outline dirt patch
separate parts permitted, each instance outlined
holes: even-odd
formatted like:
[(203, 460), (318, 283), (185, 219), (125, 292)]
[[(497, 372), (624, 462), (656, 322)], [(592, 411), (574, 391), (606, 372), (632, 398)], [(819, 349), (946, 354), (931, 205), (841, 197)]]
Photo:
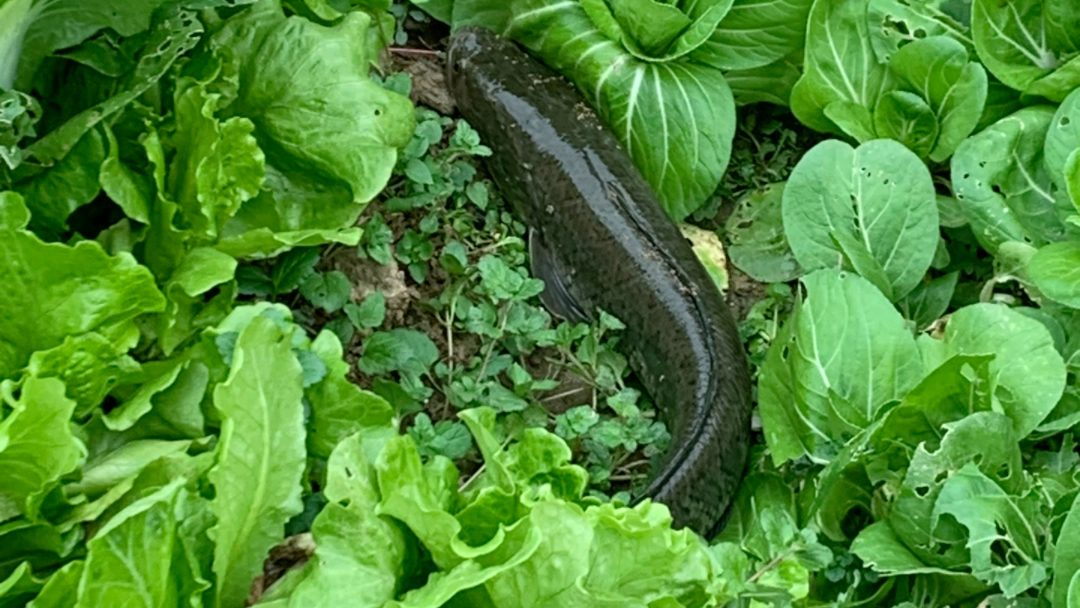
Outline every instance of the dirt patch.
[(753, 279), (729, 263), (728, 265), (729, 287), (727, 293), (727, 301), (737, 322), (745, 319), (753, 305), (767, 296), (766, 285)]
[(403, 71), (411, 76), (413, 84), (410, 97), (415, 104), (427, 106), (444, 115), (453, 115), (456, 110), (456, 104), (448, 89), (445, 76), (443, 59), (437, 52), (417, 49), (399, 49), (392, 54), (393, 71)]
[(591, 404), (593, 395), (593, 387), (583, 378), (569, 369), (552, 362), (558, 358), (558, 351), (553, 348), (543, 348), (535, 351), (525, 358), (524, 367), (535, 378), (553, 379), (559, 382), (558, 386), (552, 390), (537, 396), (541, 405), (552, 414), (561, 414), (574, 407)]
[(400, 267), (396, 260), (391, 259), (389, 265), (383, 265), (370, 258), (364, 259), (359, 257), (354, 248), (342, 248), (332, 253), (325, 262), (329, 267), (346, 275), (352, 285), (351, 300), (357, 304), (375, 292), (381, 292), (386, 299), (386, 319), (383, 325), (400, 326), (405, 321), (406, 313), (421, 296), (420, 292), (414, 287), (408, 284), (404, 269)]

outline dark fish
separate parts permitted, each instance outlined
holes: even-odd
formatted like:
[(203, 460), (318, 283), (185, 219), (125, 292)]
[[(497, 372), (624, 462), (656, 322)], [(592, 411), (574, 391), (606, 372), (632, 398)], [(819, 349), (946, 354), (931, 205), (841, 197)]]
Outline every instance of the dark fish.
[(627, 324), (622, 339), (630, 362), (672, 433), (672, 447), (643, 494), (669, 506), (677, 527), (685, 526), (709, 537), (717, 532), (745, 470), (750, 428), (750, 378), (738, 331), (728, 307), (681, 232), (662, 209), (655, 194), (611, 134), (572, 85), (511, 42), (483, 29), (465, 28), (455, 34), (450, 44), (447, 70), (451, 91), (461, 112), (495, 154), (488, 160), (489, 170), (505, 196), (530, 229), (533, 270), (548, 286), (542, 298), (554, 314), (573, 320), (588, 318), (599, 306)]

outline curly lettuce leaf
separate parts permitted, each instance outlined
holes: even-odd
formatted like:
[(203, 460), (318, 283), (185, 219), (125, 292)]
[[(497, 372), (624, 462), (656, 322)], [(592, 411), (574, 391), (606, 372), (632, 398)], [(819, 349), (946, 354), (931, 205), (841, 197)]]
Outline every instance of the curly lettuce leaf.
[(176, 133), (171, 142), (176, 151), (168, 172), (167, 186), (178, 205), (188, 227), (195, 235), (208, 240), (216, 239), (223, 224), (237, 212), (242, 204), (259, 194), (265, 178), (265, 157), (252, 134), (255, 126), (246, 118), (236, 116), (223, 121), (214, 117), (220, 95), (210, 93), (202, 86), (191, 84), (185, 88), (180, 87), (175, 97)]
[(329, 459), (325, 495), (329, 502), (312, 524), (312, 533), (317, 546), (314, 566), (290, 597), (290, 605), (297, 608), (350, 606), (378, 608), (394, 598), (401, 579), (405, 573), (406, 541), (402, 530), (391, 520), (374, 513), (380, 498), (374, 469), (367, 457), (362, 433), (347, 438), (337, 445)]
[(311, 351), (319, 356), (329, 371), (321, 381), (307, 389), (305, 394), (311, 405), (311, 416), (307, 438), (307, 445), (310, 453), (322, 457), (330, 457), (338, 444), (347, 437), (361, 431), (373, 431), (396, 432), (393, 409), (384, 399), (351, 383), (347, 378), (349, 366), (343, 359), (343, 348), (337, 336), (329, 331), (323, 330), (311, 344)]
[(39, 379), (31, 376), (24, 381), (19, 401), (9, 404), (15, 409), (0, 422), (0, 468), (4, 473), (0, 480), (0, 521), (21, 514), (31, 519), (36, 519), (45, 496), (62, 476), (74, 470), (86, 455), (86, 447), (72, 432), (70, 421), (76, 403), (65, 397), (63, 384), (58, 379)]
[(73, 247), (57, 243), (46, 243), (25, 229), (30, 217), (20, 196), (10, 191), (0, 195), (0, 266), (14, 270), (0, 300), (0, 377), (9, 377), (27, 364), (32, 353), (60, 346), (69, 337), (76, 337), (96, 331), (108, 336), (122, 335), (137, 315), (162, 311), (166, 302), (155, 285), (152, 275), (129, 254), (123, 253), (111, 258), (96, 242), (84, 241)]
[(397, 159), (398, 150), (410, 141), (414, 126), (413, 107), (407, 98), (380, 87), (368, 77), (372, 49), (368, 42), (370, 28), (383, 26), (366, 13), (353, 11), (331, 28), (295, 16), (288, 19), (272, 0), (262, 0), (243, 15), (228, 21), (224, 29), (215, 35), (215, 46), (235, 52), (239, 64), (240, 86), (235, 111), (253, 120), (260, 145), (266, 152), (268, 162), (282, 172), (309, 173), (341, 182), (350, 189), (351, 202), (344, 210), (322, 209), (323, 213), (336, 213), (331, 227), (352, 223), (370, 199), (384, 188)]
[[(456, 596), (470, 604), (507, 608), (524, 605), (607, 606), (701, 605), (718, 592), (720, 571), (700, 538), (688, 530), (672, 531), (670, 512), (662, 505), (646, 501), (632, 509), (609, 504), (586, 507), (560, 496), (579, 495), (585, 486), (566, 482), (578, 468), (568, 464), (570, 450), (561, 439), (541, 429), (532, 429), (518, 442), (506, 447), (494, 436), (494, 409), (480, 408), (463, 412), (487, 463), (467, 491), (459, 494), (455, 472), (438, 456), (423, 466), (412, 438), (399, 437), (387, 444), (376, 466), (382, 500), (379, 512), (402, 521), (421, 540), (441, 569), (422, 586), (387, 606), (415, 608), (436, 608)], [(474, 536), (485, 524), (491, 529), (480, 538)]]
[(87, 545), (88, 550), (75, 608), (83, 608), (110, 605), (154, 608), (163, 598), (177, 598), (177, 581), (172, 569), (177, 540), (177, 514), (176, 504), (183, 492), (184, 479), (178, 480), (135, 502), (111, 518)]

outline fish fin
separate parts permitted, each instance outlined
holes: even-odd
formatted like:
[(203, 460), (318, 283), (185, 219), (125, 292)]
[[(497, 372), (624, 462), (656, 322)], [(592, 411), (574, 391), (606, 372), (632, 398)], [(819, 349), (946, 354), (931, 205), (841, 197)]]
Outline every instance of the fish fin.
[(545, 283), (544, 291), (539, 295), (542, 302), (549, 312), (572, 323), (589, 322), (589, 317), (578, 302), (570, 295), (565, 281), (561, 276), (559, 265), (544, 244), (542, 238), (537, 230), (529, 228), (529, 249), (532, 273), (534, 277), (541, 279)]

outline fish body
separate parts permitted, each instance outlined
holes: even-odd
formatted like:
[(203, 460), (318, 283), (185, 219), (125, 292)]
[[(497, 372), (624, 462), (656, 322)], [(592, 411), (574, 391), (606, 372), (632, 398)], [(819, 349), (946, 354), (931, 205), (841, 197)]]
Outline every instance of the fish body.
[(574, 320), (600, 308), (618, 317), (626, 326), (621, 339), (630, 364), (657, 407), (672, 436), (671, 449), (637, 501), (647, 496), (670, 507), (676, 527), (688, 527), (708, 537), (717, 533), (745, 470), (750, 432), (750, 377), (738, 329), (725, 301), (678, 228), (666, 214), (648, 183), (573, 85), (531, 57), (517, 45), (483, 29), (465, 28), (454, 34), (449, 48), (447, 79), (460, 112), (494, 153), (487, 161), (489, 172), (520, 218), (530, 227), (534, 274), (546, 280), (545, 303), (557, 314)]

